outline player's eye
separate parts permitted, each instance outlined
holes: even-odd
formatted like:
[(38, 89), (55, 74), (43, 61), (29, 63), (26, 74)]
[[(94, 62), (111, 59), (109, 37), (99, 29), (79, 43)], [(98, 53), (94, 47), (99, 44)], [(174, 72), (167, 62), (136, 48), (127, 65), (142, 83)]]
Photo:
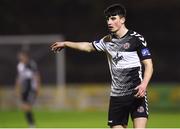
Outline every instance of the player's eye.
[(116, 17), (111, 17), (111, 20), (116, 20)]

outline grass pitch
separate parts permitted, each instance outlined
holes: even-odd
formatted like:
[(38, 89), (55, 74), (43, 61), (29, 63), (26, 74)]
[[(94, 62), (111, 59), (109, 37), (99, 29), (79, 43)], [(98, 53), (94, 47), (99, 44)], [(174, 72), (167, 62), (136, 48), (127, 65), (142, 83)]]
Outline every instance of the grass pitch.
[[(42, 128), (108, 128), (107, 123), (107, 112), (99, 111), (34, 111), (37, 127)], [(148, 127), (151, 128), (180, 128), (180, 112), (151, 112), (149, 118)], [(24, 114), (21, 112), (16, 110), (13, 110), (9, 111), (0, 111), (0, 128), (10, 128), (14, 127), (19, 128), (27, 128), (28, 126), (24, 118)], [(131, 128), (132, 124), (131, 120), (130, 118), (128, 127)]]

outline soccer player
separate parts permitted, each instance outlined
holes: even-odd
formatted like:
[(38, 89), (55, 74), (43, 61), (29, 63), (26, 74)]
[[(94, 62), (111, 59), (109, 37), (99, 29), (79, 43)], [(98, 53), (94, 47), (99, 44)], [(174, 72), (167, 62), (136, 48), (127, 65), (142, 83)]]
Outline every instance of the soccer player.
[(30, 58), (29, 53), (26, 51), (20, 51), (18, 54), (18, 58), (19, 62), (17, 66), (17, 70), (18, 74), (16, 80), (15, 88), (16, 94), (17, 97), (21, 97), (20, 98), (22, 102), (21, 105), (21, 109), (24, 111), (26, 119), (29, 125), (29, 127), (35, 127), (35, 123), (32, 111), (32, 107), (35, 100), (37, 96), (39, 91), (40, 81), (40, 76), (37, 67), (36, 63), (31, 59)]
[(127, 128), (129, 113), (132, 119), (134, 128), (145, 128), (147, 123), (148, 115), (148, 110), (147, 95), (146, 93), (148, 84), (151, 78), (153, 71), (153, 66), (150, 51), (145, 40), (143, 36), (132, 30), (127, 29), (125, 25), (126, 17), (126, 10), (123, 5), (119, 4), (115, 4), (108, 7), (104, 12), (107, 22), (108, 28), (110, 33), (99, 40), (91, 42), (74, 42), (68, 41), (60, 42), (56, 42), (51, 45), (51, 50), (57, 52), (64, 48), (70, 48), (88, 52), (97, 51), (99, 52), (102, 51), (106, 53), (109, 65), (112, 80), (111, 85), (110, 101), (109, 108), (108, 121), (108, 125), (112, 128)]

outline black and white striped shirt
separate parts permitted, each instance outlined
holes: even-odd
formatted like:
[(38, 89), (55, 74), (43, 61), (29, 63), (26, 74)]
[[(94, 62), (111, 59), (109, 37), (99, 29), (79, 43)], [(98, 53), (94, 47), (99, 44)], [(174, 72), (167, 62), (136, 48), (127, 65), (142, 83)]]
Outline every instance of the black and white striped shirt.
[(117, 38), (113, 35), (108, 35), (98, 41), (93, 41), (92, 43), (96, 50), (105, 52), (107, 56), (111, 75), (112, 80), (111, 85), (111, 96), (122, 96), (131, 95), (133, 92), (134, 88), (140, 84), (142, 80), (142, 68), (141, 61), (146, 59), (150, 59), (151, 58), (151, 54), (148, 47), (146, 42), (143, 36), (134, 31), (129, 30), (122, 38)]

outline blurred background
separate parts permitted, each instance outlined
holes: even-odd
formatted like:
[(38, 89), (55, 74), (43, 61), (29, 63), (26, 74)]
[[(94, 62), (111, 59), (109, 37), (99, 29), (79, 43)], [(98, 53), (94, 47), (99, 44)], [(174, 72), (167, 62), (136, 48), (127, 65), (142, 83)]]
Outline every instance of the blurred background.
[[(19, 108), (14, 96), (14, 86), (16, 74), (17, 57), (17, 53), (21, 48), (29, 50), (32, 57), (37, 63), (41, 76), (42, 82), (42, 86), (40, 95), (37, 99), (35, 106), (36, 111), (39, 116), (44, 115), (48, 112), (56, 111), (63, 115), (64, 111), (72, 113), (71, 111), (100, 112), (103, 119), (99, 124), (89, 124), (72, 125), (72, 127), (106, 127), (106, 118), (108, 106), (110, 87), (110, 75), (105, 53), (88, 53), (76, 51), (71, 49), (67, 49), (58, 54), (51, 52), (49, 47), (53, 42), (65, 40), (78, 41), (91, 41), (99, 39), (108, 33), (105, 19), (103, 13), (104, 9), (111, 4), (118, 3), (124, 4), (127, 10), (127, 17), (126, 24), (128, 28), (136, 31), (144, 36), (152, 52), (154, 65), (154, 73), (149, 88), (149, 103), (151, 113), (161, 122), (150, 121), (149, 127), (180, 127), (175, 120), (180, 119), (180, 63), (179, 54), (180, 40), (179, 36), (180, 28), (180, 20), (179, 16), (180, 6), (180, 0), (174, 0), (168, 1), (160, 0), (101, 0), (0, 0), (0, 115), (0, 127), (25, 127), (27, 126), (15, 123), (10, 125), (2, 118), (9, 112), (12, 114)], [(161, 118), (169, 118), (172, 114), (172, 123), (167, 120), (170, 126), (162, 124), (167, 121)], [(43, 120), (39, 120), (39, 127), (52, 127), (52, 125), (47, 125), (43, 124)], [(54, 126), (57, 127), (71, 127), (62, 124)], [(155, 116), (161, 111), (163, 115)], [(63, 118), (68, 114), (64, 114)], [(163, 116), (165, 114), (170, 116)], [(174, 114), (178, 116), (176, 118)]]

